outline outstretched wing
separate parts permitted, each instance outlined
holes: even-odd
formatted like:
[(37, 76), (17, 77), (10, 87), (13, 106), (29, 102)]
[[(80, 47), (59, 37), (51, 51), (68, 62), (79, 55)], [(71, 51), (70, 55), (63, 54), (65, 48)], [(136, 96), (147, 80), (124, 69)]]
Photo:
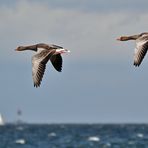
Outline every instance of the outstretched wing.
[(52, 56), (52, 52), (48, 50), (45, 50), (41, 51), (41, 52), (37, 54), (32, 57), (32, 74), (34, 85), (34, 87), (39, 87), (41, 83), (46, 67), (46, 64), (51, 56)]
[(53, 55), (50, 59), (53, 66), (58, 72), (61, 72), (62, 70), (62, 58), (60, 54), (56, 54), (58, 55)]
[(46, 67), (46, 64), (41, 62), (35, 61), (33, 61), (32, 64), (33, 68), (32, 66), (32, 74), (34, 85), (34, 87), (39, 87), (41, 83)]
[(136, 47), (134, 55), (134, 64), (135, 66), (139, 66), (144, 58), (147, 52), (148, 48), (148, 42), (146, 41), (140, 41), (136, 43)]

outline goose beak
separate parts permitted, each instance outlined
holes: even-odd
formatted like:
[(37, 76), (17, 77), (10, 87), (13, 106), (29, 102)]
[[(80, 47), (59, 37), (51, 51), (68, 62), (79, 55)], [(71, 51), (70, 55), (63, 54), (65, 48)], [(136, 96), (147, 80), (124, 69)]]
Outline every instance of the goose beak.
[(115, 40), (120, 41), (121, 41), (121, 37), (120, 37)]

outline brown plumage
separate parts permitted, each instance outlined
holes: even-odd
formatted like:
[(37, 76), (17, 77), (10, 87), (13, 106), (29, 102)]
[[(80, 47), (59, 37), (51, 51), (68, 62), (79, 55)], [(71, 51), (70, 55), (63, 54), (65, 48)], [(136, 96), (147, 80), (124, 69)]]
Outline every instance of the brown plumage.
[(140, 66), (140, 65), (144, 58), (147, 52), (148, 48), (148, 32), (145, 32), (137, 35), (127, 36), (122, 36), (117, 39), (117, 40), (122, 41), (135, 40), (136, 42), (136, 46), (134, 56), (134, 65), (136, 66)]
[(56, 45), (50, 44), (52, 45), (43, 44), (45, 43), (41, 43), (39, 44), (27, 46), (20, 46), (15, 50), (18, 51), (31, 50), (37, 52), (32, 58), (32, 74), (34, 85), (34, 87), (39, 87), (41, 83), (46, 67), (47, 62), (50, 60), (54, 68), (59, 72), (63, 71), (62, 70), (62, 59), (61, 54), (64, 53), (69, 52), (69, 50), (67, 50), (62, 47)]

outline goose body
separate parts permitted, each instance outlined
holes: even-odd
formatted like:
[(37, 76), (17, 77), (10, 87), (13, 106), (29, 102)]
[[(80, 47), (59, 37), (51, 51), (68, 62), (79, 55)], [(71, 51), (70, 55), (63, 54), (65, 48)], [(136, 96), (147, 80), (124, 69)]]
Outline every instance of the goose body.
[(146, 33), (137, 34), (139, 35), (126, 36), (122, 36), (117, 39), (117, 40), (122, 41), (135, 40), (136, 42), (136, 46), (134, 56), (134, 65), (136, 66), (140, 66), (140, 65), (144, 58), (147, 52), (148, 48), (148, 32), (144, 32)]
[(62, 59), (61, 54), (68, 52), (70, 51), (63, 48), (63, 47), (52, 44), (50, 45), (42, 43), (39, 43), (41, 44), (37, 44), (28, 46), (21, 46), (17, 47), (16, 51), (20, 51), (31, 50), (37, 52), (32, 58), (32, 76), (34, 84), (34, 87), (39, 87), (41, 83), (46, 67), (47, 62), (50, 60), (54, 68), (59, 72), (63, 71), (62, 70)]

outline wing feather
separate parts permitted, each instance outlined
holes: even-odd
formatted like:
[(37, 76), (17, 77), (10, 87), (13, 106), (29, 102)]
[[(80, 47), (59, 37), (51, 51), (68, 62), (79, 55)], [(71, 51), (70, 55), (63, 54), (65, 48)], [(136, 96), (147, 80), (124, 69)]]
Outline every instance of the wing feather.
[(41, 52), (37, 54), (32, 57), (32, 74), (34, 85), (34, 87), (39, 87), (41, 83), (46, 67), (46, 64), (52, 55), (52, 52), (48, 50), (45, 50), (41, 51)]
[(134, 56), (134, 64), (135, 66), (139, 66), (143, 60), (147, 52), (148, 48), (148, 42), (146, 41), (142, 41), (144, 42), (140, 41), (138, 42), (137, 42), (135, 51)]

